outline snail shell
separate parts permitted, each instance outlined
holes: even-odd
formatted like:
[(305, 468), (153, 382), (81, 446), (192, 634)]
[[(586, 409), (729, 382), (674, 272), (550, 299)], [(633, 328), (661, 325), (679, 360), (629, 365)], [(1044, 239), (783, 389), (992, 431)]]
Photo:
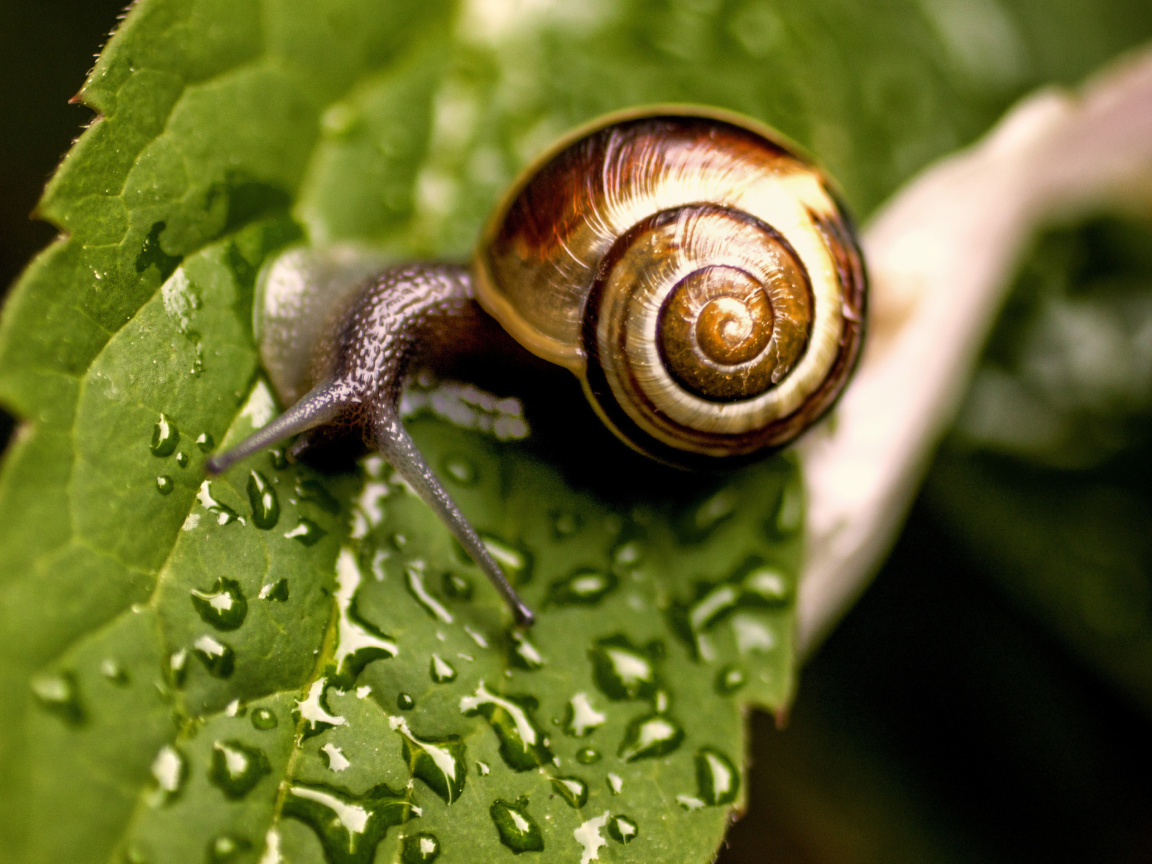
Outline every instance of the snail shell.
[(601, 418), (626, 442), (657, 459), (679, 464), (743, 455), (787, 444), (829, 408), (846, 382), (861, 347), (866, 279), (851, 225), (823, 173), (772, 131), (743, 117), (706, 109), (669, 108), (606, 118), (573, 134), (525, 172), (492, 216), (473, 260), (477, 295), (482, 306), (529, 351), (575, 372)]
[(521, 624), (533, 618), (404, 429), (396, 406), (409, 368), (422, 357), (458, 349), (463, 335), (483, 331), (483, 309), (528, 350), (577, 374), (596, 412), (626, 443), (662, 461), (679, 465), (724, 463), (788, 443), (830, 407), (850, 375), (861, 343), (866, 279), (849, 221), (821, 171), (774, 132), (745, 118), (709, 109), (671, 107), (614, 115), (575, 132), (525, 172), (493, 214), (471, 265), (411, 264), (384, 269), (367, 279), (355, 261), (282, 257), (265, 276), (260, 297), (260, 349), (267, 373), (289, 410), (237, 446), (208, 460), (209, 473), (218, 473), (256, 450), (303, 432), (289, 453), (297, 454), (335, 428), (357, 428), (368, 446), (377, 448), (435, 511), (500, 590)]

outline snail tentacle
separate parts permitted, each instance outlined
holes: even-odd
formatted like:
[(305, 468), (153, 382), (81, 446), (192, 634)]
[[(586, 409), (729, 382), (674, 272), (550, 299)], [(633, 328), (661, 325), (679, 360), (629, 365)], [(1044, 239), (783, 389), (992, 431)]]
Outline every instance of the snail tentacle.
[(534, 615), (518, 596), (478, 535), (426, 462), (394, 411), (385, 410), (378, 415), (374, 424), (374, 433), (379, 451), (423, 501), (428, 505), (487, 576), (512, 611), (519, 626), (530, 626), (534, 620)]
[(327, 427), (358, 429), (368, 447), (378, 450), (424, 502), (435, 512), (496, 587), (520, 625), (530, 625), (535, 617), (519, 597), (458, 506), (430, 468), (402, 424), (397, 404), (411, 365), (457, 344), (460, 329), (471, 327), (479, 313), (469, 272), (463, 266), (443, 264), (412, 264), (387, 270), (372, 280), (318, 347), (316, 353), (323, 360), (314, 371), (322, 379), (283, 414), (236, 446), (207, 460), (208, 473), (218, 474), (257, 451), (294, 435), (307, 433), (289, 448), (293, 458), (318, 441), (328, 437)]
[(327, 382), (314, 388), (282, 414), (229, 450), (214, 455), (206, 461), (205, 472), (212, 476), (219, 475), (235, 464), (263, 449), (298, 434), (305, 433), (331, 422), (349, 404), (341, 397), (345, 388), (338, 382)]

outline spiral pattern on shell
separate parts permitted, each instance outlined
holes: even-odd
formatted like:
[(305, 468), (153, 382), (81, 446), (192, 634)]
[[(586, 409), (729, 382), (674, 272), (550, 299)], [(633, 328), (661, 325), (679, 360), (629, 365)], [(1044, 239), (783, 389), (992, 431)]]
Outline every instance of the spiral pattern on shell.
[(789, 442), (829, 408), (845, 383), (860, 349), (866, 277), (849, 222), (820, 170), (786, 146), (774, 133), (746, 120), (715, 112), (663, 112), (606, 121), (565, 141), (525, 174), (495, 215), (475, 260), (480, 303), (529, 350), (578, 374), (594, 407), (617, 434), (637, 449), (673, 464), (687, 464), (703, 458), (741, 456)]

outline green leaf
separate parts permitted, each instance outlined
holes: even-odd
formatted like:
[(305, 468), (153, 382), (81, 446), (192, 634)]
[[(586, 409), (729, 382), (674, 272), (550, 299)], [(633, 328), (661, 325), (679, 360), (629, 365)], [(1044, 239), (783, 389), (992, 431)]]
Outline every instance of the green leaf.
[[(965, 58), (940, 6), (895, 2), (868, 11), (834, 0), (785, 8), (736, 3), (722, 9), (636, 1), (567, 12), (543, 6), (512, 12), (497, 4), (140, 0), (105, 49), (81, 96), (99, 114), (52, 179), (38, 212), (64, 232), (24, 273), (0, 322), (0, 398), (26, 420), (5, 458), (0, 497), (0, 836), (15, 861), (258, 860), (277, 851), (292, 862), (492, 858), (542, 849), (557, 860), (709, 860), (742, 796), (743, 706), (786, 709), (793, 689), (792, 614), (802, 521), (797, 465), (777, 457), (734, 476), (614, 490), (579, 481), (530, 447), (500, 443), (423, 418), (411, 425), (431, 464), (468, 463), (452, 493), (520, 571), (521, 588), (542, 619), (526, 636), (508, 631), (506, 613), (434, 519), (374, 461), (360, 474), (323, 475), (262, 456), (209, 484), (202, 477), (204, 453), (265, 421), (276, 408), (258, 370), (250, 323), (254, 276), (271, 255), (293, 242), (362, 241), (396, 256), (463, 256), (503, 186), (556, 135), (601, 112), (645, 102), (697, 100), (767, 119), (820, 154), (864, 213), (916, 168), (975, 135), (1016, 92), (1052, 74), (1076, 75), (1142, 30), (1093, 31), (1071, 12), (1054, 26), (1023, 2), (1003, 44)], [(1015, 47), (1064, 45), (1074, 32), (1085, 47), (1016, 59)]]

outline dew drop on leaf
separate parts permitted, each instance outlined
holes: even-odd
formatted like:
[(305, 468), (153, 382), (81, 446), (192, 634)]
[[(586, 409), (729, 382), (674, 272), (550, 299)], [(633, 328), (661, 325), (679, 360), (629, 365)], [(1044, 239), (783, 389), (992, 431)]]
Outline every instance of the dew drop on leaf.
[(166, 495), (170, 494), (174, 487), (174, 483), (171, 477), (167, 475), (158, 475), (155, 480), (157, 492), (162, 495)]
[(155, 785), (149, 800), (153, 807), (159, 807), (169, 803), (179, 795), (187, 778), (188, 772), (187, 761), (181, 752), (171, 745), (165, 745), (158, 752), (151, 766), (151, 772)]
[(730, 759), (716, 749), (705, 747), (697, 752), (695, 760), (699, 797), (708, 805), (712, 806), (733, 803), (736, 799), (739, 788), (739, 773)]
[(207, 859), (208, 864), (226, 864), (235, 860), (243, 853), (251, 850), (251, 843), (245, 838), (230, 834), (224, 834), (215, 838), (209, 843)]
[(567, 577), (553, 583), (550, 587), (546, 601), (549, 605), (594, 605), (610, 593), (618, 584), (618, 578), (610, 573), (592, 569), (585, 568), (577, 570)]
[(278, 719), (275, 713), (270, 709), (266, 707), (261, 707), (253, 710), (250, 719), (252, 726), (258, 730), (265, 731), (273, 729), (278, 726)]
[(571, 697), (568, 704), (564, 724), (565, 732), (574, 737), (584, 737), (589, 735), (607, 721), (607, 715), (596, 710), (591, 703), (587, 694), (580, 692)]
[(404, 864), (429, 864), (439, 856), (441, 849), (439, 840), (433, 835), (426, 832), (405, 836), (402, 847), (401, 858)]
[(63, 719), (67, 724), (75, 726), (82, 724), (86, 718), (75, 676), (70, 670), (58, 673), (39, 675), (32, 679), (31, 688), (34, 696), (41, 707)]
[(740, 666), (733, 664), (724, 667), (717, 672), (715, 685), (717, 691), (722, 694), (730, 694), (742, 688), (747, 682), (747, 675)]
[(165, 414), (161, 414), (154, 427), (150, 447), (152, 454), (158, 457), (166, 457), (171, 455), (175, 450), (179, 440), (179, 434), (176, 426)]
[(515, 771), (526, 771), (553, 761), (553, 757), (540, 728), (532, 715), (537, 703), (532, 696), (495, 695), (486, 689), (485, 683), (481, 681), (474, 695), (462, 697), (460, 701), (461, 712), (468, 716), (479, 714), (487, 719), (498, 738), (500, 754), (507, 765)]
[(295, 540), (306, 547), (311, 547), (328, 533), (314, 521), (305, 517), (299, 517), (297, 526), (282, 535), (286, 538)]
[(203, 621), (219, 630), (230, 631), (239, 628), (245, 619), (248, 606), (246, 598), (238, 582), (225, 577), (219, 577), (209, 591), (205, 592), (193, 588), (190, 592), (192, 604)]
[(511, 629), (508, 634), (508, 646), (507, 657), (509, 665), (527, 671), (534, 671), (542, 668), (545, 664), (544, 658), (538, 648), (525, 633), (518, 629)]
[(260, 748), (248, 746), (238, 740), (214, 741), (208, 776), (209, 781), (223, 792), (226, 798), (237, 800), (248, 794), (270, 770), (267, 758)]
[(665, 755), (678, 748), (684, 737), (684, 731), (676, 721), (666, 715), (660, 714), (651, 714), (634, 719), (626, 731), (624, 739), (618, 750), (618, 756), (628, 762)]
[(177, 452), (175, 455), (175, 460), (177, 464), (180, 468), (184, 468), (188, 466), (189, 460), (188, 456), (183, 452)]
[(514, 804), (498, 798), (489, 809), (490, 815), (497, 829), (501, 842), (516, 854), (532, 851), (542, 851), (544, 847), (542, 831), (527, 811), (527, 799), (521, 798)]
[(215, 438), (210, 434), (205, 432), (200, 434), (196, 439), (195, 442), (199, 450), (204, 453), (209, 453), (215, 448)]
[(289, 586), (287, 578), (281, 578), (275, 582), (263, 586), (258, 594), (259, 599), (281, 602), (287, 602), (289, 598)]
[(582, 526), (582, 521), (576, 513), (566, 512), (559, 512), (554, 515), (553, 530), (557, 538), (562, 538), (571, 536), (577, 533)]
[(452, 572), (447, 572), (443, 575), (442, 582), (442, 589), (445, 595), (453, 599), (458, 600), (467, 601), (471, 599), (473, 591), (472, 584), (470, 580), (463, 576)]
[(431, 658), (430, 665), (430, 676), (435, 683), (447, 683), (453, 681), (457, 676), (457, 672), (454, 667), (438, 655), (434, 653)]
[(594, 678), (598, 686), (610, 699), (617, 700), (648, 698), (654, 694), (658, 686), (654, 667), (650, 658), (633, 646), (625, 636), (619, 634), (597, 641), (589, 653), (593, 666)]
[(107, 679), (113, 683), (122, 686), (126, 685), (130, 681), (127, 672), (119, 662), (111, 658), (107, 658), (101, 661), (100, 668), (101, 674)]
[(583, 807), (587, 802), (589, 792), (587, 784), (581, 779), (574, 777), (563, 777), (553, 776), (550, 781), (558, 794), (573, 808)]
[(275, 490), (262, 473), (252, 470), (247, 481), (247, 491), (252, 517), (253, 524), (264, 531), (276, 527), (280, 514), (280, 507), (278, 497)]
[(405, 692), (400, 692), (397, 697), (397, 705), (400, 710), (410, 710), (415, 707), (415, 699), (409, 694)]
[(235, 652), (230, 646), (209, 635), (202, 635), (193, 644), (193, 653), (204, 666), (211, 676), (223, 679), (231, 676), (235, 667)]
[(623, 779), (617, 774), (611, 772), (606, 775), (606, 781), (609, 788), (613, 795), (618, 795), (621, 793), (623, 786)]
[(171, 680), (174, 687), (178, 688), (183, 687), (187, 676), (187, 669), (188, 651), (185, 647), (172, 652), (169, 657), (168, 664)]
[(621, 815), (613, 815), (608, 822), (608, 833), (611, 838), (617, 842), (625, 845), (629, 843), (638, 836), (638, 827), (636, 822), (627, 816)]
[(601, 761), (602, 754), (594, 748), (588, 748), (583, 748), (576, 753), (575, 757), (577, 762), (581, 764), (588, 765)]
[(478, 473), (471, 461), (461, 456), (448, 456), (443, 462), (444, 473), (458, 484), (467, 487), (475, 485), (478, 479)]
[(340, 502), (322, 483), (314, 479), (300, 479), (296, 485), (296, 496), (299, 500), (313, 504), (325, 512), (336, 516), (340, 511)]
[(449, 736), (442, 738), (421, 738), (412, 733), (405, 719), (400, 717), (392, 717), (389, 722), (392, 729), (399, 733), (404, 740), (403, 752), (413, 776), (423, 781), (448, 804), (458, 799), (464, 790), (467, 772), (465, 744), (459, 736)]
[(283, 815), (305, 823), (316, 833), (327, 860), (333, 864), (370, 864), (374, 859), (377, 846), (390, 827), (401, 825), (410, 818), (414, 809), (405, 796), (394, 791), (385, 784), (380, 784), (357, 796), (336, 787), (320, 784), (294, 784), (288, 788), (283, 805)]

